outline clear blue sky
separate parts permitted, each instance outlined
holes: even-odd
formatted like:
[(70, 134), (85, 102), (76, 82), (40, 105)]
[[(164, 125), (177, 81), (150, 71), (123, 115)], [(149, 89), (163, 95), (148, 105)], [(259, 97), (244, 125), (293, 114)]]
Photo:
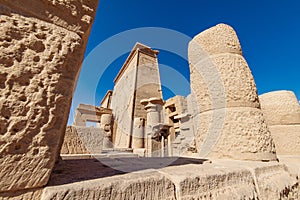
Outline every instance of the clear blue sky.
[[(118, 72), (135, 42), (141, 42), (160, 50), (159, 63), (169, 67), (161, 74), (162, 84), (166, 80), (167, 88), (163, 86), (164, 99), (168, 98), (175, 94), (184, 95), (189, 93), (188, 88), (185, 83), (179, 84), (172, 84), (168, 75), (168, 70), (173, 69), (189, 81), (189, 68), (186, 60), (188, 39), (193, 37), (204, 30), (219, 23), (225, 23), (231, 25), (237, 32), (243, 49), (243, 53), (249, 65), (255, 79), (259, 94), (276, 90), (293, 90), (300, 100), (300, 86), (299, 82), (300, 70), (300, 0), (288, 0), (284, 1), (274, 0), (187, 0), (182, 1), (176, 0), (154, 0), (150, 1), (134, 0), (100, 0), (95, 21), (89, 39), (85, 56), (85, 61), (83, 65), (75, 94), (70, 116), (69, 123), (72, 123), (72, 115), (79, 102), (98, 105), (106, 91), (113, 88), (113, 80)], [(176, 37), (173, 41), (157, 36), (165, 31), (158, 29), (153, 33), (142, 27), (153, 27), (164, 28), (178, 32), (186, 37), (178, 36), (180, 41), (176, 42)], [(170, 46), (175, 45), (182, 50), (183, 56), (179, 56), (168, 48), (168, 40)], [(161, 49), (158, 44), (159, 42), (166, 43)], [(126, 38), (131, 34), (130, 40)], [(171, 84), (171, 90), (168, 88)]]

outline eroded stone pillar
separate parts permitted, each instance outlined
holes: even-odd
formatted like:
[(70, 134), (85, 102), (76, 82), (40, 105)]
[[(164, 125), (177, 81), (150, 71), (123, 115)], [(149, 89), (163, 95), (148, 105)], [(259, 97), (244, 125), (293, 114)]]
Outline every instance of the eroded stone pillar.
[(256, 86), (249, 67), (242, 54), (242, 50), (237, 36), (234, 30), (230, 26), (223, 24), (219, 24), (195, 36), (189, 44), (188, 53), (191, 75), (191, 89), (196, 98), (198, 109), (198, 120), (196, 134), (196, 143), (200, 156), (212, 158), (223, 158), (245, 160), (277, 160), (276, 156), (274, 144), (260, 108)]
[(36, 188), (46, 185), (62, 144), (73, 93), (81, 64), (84, 56), (85, 47), (97, 6), (98, 0), (89, 1), (69, 0), (62, 1), (44, 0), (0, 0), (0, 124), (0, 192), (22, 190), (30, 188)]
[(132, 138), (132, 148), (144, 148), (144, 143), (145, 135), (144, 137), (145, 127), (145, 122), (144, 118), (135, 118), (134, 121), (134, 126)]
[(100, 128), (104, 130), (103, 144), (103, 148), (105, 149), (109, 148), (113, 148), (112, 139), (112, 129), (111, 125), (112, 121), (112, 114), (102, 114), (101, 117), (100, 124)]
[(161, 122), (162, 121), (161, 117), (161, 113), (163, 102), (161, 98), (151, 98), (149, 99), (145, 99), (141, 101), (141, 104), (145, 106), (145, 109), (147, 113), (147, 126), (154, 126)]
[(276, 149), (278, 155), (300, 155), (300, 108), (299, 104), (295, 95), (292, 91), (274, 91), (259, 96), (261, 104), (261, 108), (263, 112), (275, 143)]
[(145, 109), (147, 113), (146, 128), (145, 130), (146, 132), (145, 146), (146, 150), (146, 156), (150, 157), (153, 156), (161, 156), (161, 133), (160, 126), (162, 122), (161, 116), (161, 112), (163, 103), (163, 100), (160, 98), (148, 98), (150, 99), (145, 99), (141, 100), (141, 104), (145, 106)]

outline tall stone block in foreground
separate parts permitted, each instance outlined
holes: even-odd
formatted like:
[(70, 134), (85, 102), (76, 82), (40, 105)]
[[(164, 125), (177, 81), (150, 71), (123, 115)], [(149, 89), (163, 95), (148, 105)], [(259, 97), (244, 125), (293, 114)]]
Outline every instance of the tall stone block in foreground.
[(237, 36), (234, 30), (229, 26), (222, 23), (195, 36), (189, 45), (188, 53), (191, 73), (191, 90), (195, 97), (197, 102), (198, 112), (197, 118), (198, 118), (196, 138), (197, 149), (202, 157), (248, 160), (276, 160), (275, 147), (261, 110), (256, 87), (252, 74), (242, 54), (242, 50)]
[(83, 1), (79, 0), (66, 0), (62, 1), (54, 0), (0, 0), (0, 114), (0, 192), (13, 191), (44, 186), (47, 182), (54, 164), (59, 153), (67, 122), (72, 96), (82, 61), (86, 43), (94, 16), (98, 1), (94, 0)]
[(278, 155), (300, 155), (300, 107), (295, 95), (292, 91), (274, 91), (259, 96), (261, 104), (261, 108), (263, 112), (275, 143), (276, 148)]

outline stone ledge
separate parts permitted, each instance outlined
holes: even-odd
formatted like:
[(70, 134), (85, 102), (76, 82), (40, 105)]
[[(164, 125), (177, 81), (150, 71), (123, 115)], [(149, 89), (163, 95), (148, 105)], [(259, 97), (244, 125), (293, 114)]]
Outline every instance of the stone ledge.
[[(295, 173), (291, 174), (285, 164), (276, 162), (263, 162), (243, 161), (221, 160), (216, 160), (212, 163), (204, 162), (204, 164), (190, 164), (184, 163), (170, 164), (174, 166), (163, 167), (155, 169), (148, 169), (124, 174), (108, 175), (111, 177), (105, 177), (59, 185), (50, 186), (45, 188), (42, 195), (42, 200), (51, 199), (80, 199), (84, 198), (95, 199), (189, 199), (283, 199), (299, 198), (299, 194), (298, 181)], [(292, 168), (299, 172), (300, 168)], [(119, 158), (115, 160), (119, 163)], [(100, 172), (103, 169), (99, 168)], [(64, 176), (62, 172), (61, 176)]]
[(54, 186), (46, 187), (43, 192), (41, 199), (44, 200), (53, 199), (109, 199), (119, 200), (128, 199), (164, 199), (168, 200), (175, 199), (175, 187), (173, 183), (168, 179), (164, 176), (158, 172), (151, 170), (141, 172), (131, 173), (124, 175), (97, 179), (95, 180), (91, 180), (58, 186)]

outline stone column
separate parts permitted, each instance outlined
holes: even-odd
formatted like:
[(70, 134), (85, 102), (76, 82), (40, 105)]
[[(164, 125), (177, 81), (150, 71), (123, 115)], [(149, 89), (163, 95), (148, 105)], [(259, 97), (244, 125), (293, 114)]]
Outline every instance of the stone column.
[(167, 143), (168, 147), (168, 153), (169, 155), (167, 156), (174, 156), (174, 154), (172, 146), (171, 135), (168, 135), (167, 139), (168, 145)]
[(112, 129), (111, 125), (112, 121), (112, 114), (102, 114), (100, 120), (100, 128), (104, 130), (103, 145), (103, 149), (113, 148), (112, 139)]
[[(141, 104), (144, 105), (147, 113), (146, 133), (146, 156), (151, 157), (154, 151), (157, 151), (157, 148), (155, 148), (157, 145), (158, 141), (156, 141), (152, 138), (156, 137), (155, 133), (153, 131), (153, 127), (161, 123), (161, 113), (163, 102), (164, 101), (160, 98), (151, 98), (147, 99), (141, 100)], [(158, 153), (160, 156), (160, 152), (155, 152)]]
[(196, 98), (198, 110), (198, 118), (196, 134), (196, 145), (201, 157), (215, 158), (220, 159), (224, 158), (228, 159), (251, 160), (277, 160), (275, 146), (261, 110), (255, 83), (247, 63), (243, 56), (241, 47), (237, 36), (232, 27), (224, 24), (219, 24), (195, 36), (189, 44), (188, 53), (191, 75), (191, 90)]
[(132, 148), (144, 148), (144, 139), (145, 123), (144, 125), (145, 121), (144, 118), (135, 118), (134, 121), (134, 125), (132, 139)]
[(165, 138), (166, 137), (162, 136), (161, 141), (161, 157), (164, 157), (168, 155), (165, 155)]
[(261, 108), (263, 112), (275, 143), (276, 149), (278, 155), (300, 155), (300, 108), (299, 104), (295, 95), (292, 91), (274, 91), (259, 96), (261, 104)]
[(144, 100), (143, 101), (142, 99), (141, 104), (145, 106), (145, 109), (147, 113), (147, 126), (153, 126), (159, 124), (157, 123), (161, 123), (161, 113), (163, 102), (163, 100), (159, 98), (152, 98)]

